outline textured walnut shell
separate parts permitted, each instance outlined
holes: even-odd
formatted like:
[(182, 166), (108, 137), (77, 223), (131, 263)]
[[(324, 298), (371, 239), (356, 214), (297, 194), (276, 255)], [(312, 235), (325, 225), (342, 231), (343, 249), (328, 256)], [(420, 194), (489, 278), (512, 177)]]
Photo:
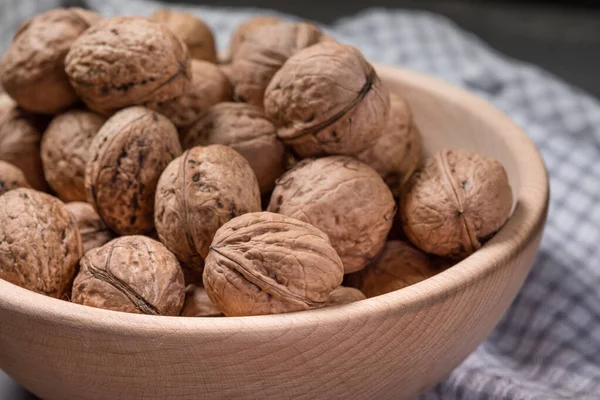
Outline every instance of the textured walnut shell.
[(220, 103), (211, 108), (201, 115), (197, 121), (189, 129), (184, 137), (182, 144), (185, 149), (200, 145), (221, 144), (229, 146), (246, 158), (256, 175), (261, 193), (265, 193), (273, 189), (275, 180), (285, 172), (286, 156), (285, 147), (277, 137), (275, 127), (260, 108), (242, 103)]
[(83, 202), (71, 202), (66, 204), (67, 209), (75, 218), (82, 240), (84, 254), (91, 249), (101, 247), (113, 239), (114, 235), (102, 220), (91, 204)]
[(270, 16), (258, 16), (250, 19), (243, 23), (239, 25), (235, 32), (233, 33), (230, 44), (230, 51), (232, 58), (238, 50), (242, 42), (246, 41), (246, 36), (251, 32), (263, 26), (273, 25), (278, 24), (282, 22), (282, 20), (278, 18)]
[(41, 157), (43, 165), (45, 178), (50, 186), (63, 201), (86, 201), (86, 194), (84, 181), (86, 164), (88, 160), (89, 149), (93, 139), (105, 121), (103, 117), (87, 111), (79, 110), (71, 110), (55, 117), (50, 123), (43, 136), (41, 143)]
[(333, 290), (330, 294), (327, 301), (326, 306), (330, 306), (343, 305), (362, 300), (366, 299), (366, 297), (360, 290), (350, 287), (340, 286)]
[(510, 215), (513, 198), (507, 175), (502, 165), (496, 161), (467, 150), (452, 150), (444, 149), (426, 160), (424, 164), (405, 185), (400, 203), (400, 215), (405, 233), (413, 244), (429, 253), (456, 258), (466, 257), (481, 247), (482, 243), (500, 229)]
[(422, 153), (422, 141), (420, 133), (414, 123), (411, 110), (409, 104), (396, 94), (390, 94), (390, 114), (382, 134), (373, 147), (367, 149), (359, 154), (357, 158), (372, 167), (380, 174), (395, 196), (399, 195), (402, 185), (419, 165)]
[(140, 105), (167, 101), (183, 94), (191, 78), (190, 62), (187, 48), (177, 37), (161, 24), (139, 17), (128, 17), (122, 16), (103, 20), (89, 29), (74, 42), (65, 60), (65, 70), (74, 89), (90, 109), (105, 115), (109, 115), (122, 108), (134, 105)]
[(195, 147), (186, 151), (182, 156), (172, 161), (167, 167), (160, 178), (157, 189), (156, 196), (155, 226), (160, 239), (176, 256), (185, 267), (196, 270), (201, 270), (203, 266), (203, 259), (207, 256), (210, 244), (216, 231), (229, 220), (243, 214), (261, 210), (260, 194), (256, 178), (248, 162), (238, 153), (230, 148), (220, 145), (212, 145), (205, 147)]
[(262, 107), (265, 90), (271, 79), (288, 58), (302, 49), (320, 42), (323, 35), (321, 31), (317, 26), (307, 23), (280, 23), (278, 24), (261, 26), (248, 32), (245, 40), (241, 43), (232, 60), (232, 73), (234, 81), (234, 99)]
[(331, 245), (326, 234), (311, 225), (292, 218), (277, 214), (262, 212), (247, 214), (234, 219), (224, 225), (218, 230), (210, 247), (203, 277), (204, 285), (210, 298), (226, 316), (234, 316), (272, 314), (305, 310), (324, 306), (332, 290), (340, 285), (343, 277), (343, 268), (341, 260)]
[(178, 316), (184, 303), (184, 283), (182, 270), (176, 258), (160, 243), (144, 236), (125, 236), (114, 240), (99, 248), (92, 249), (81, 259), (80, 270), (73, 283), (72, 302), (98, 308), (132, 313), (171, 316)]
[(16, 32), (13, 42), (0, 62), (0, 79), (6, 91), (21, 107), (30, 111), (49, 114), (58, 113), (77, 101), (77, 97), (67, 78), (64, 69), (65, 57), (72, 44), (81, 33), (101, 19), (100, 15), (95, 13), (78, 8), (67, 8), (51, 10), (38, 15), (23, 23)]
[(191, 64), (192, 76), (191, 83), (184, 94), (170, 101), (154, 105), (151, 107), (169, 118), (178, 129), (182, 129), (186, 128), (194, 122), (203, 111), (218, 103), (232, 100), (232, 87), (229, 80), (217, 65), (204, 61), (192, 60)]
[(164, 25), (186, 44), (190, 55), (193, 59), (204, 60), (215, 64), (217, 60), (217, 54), (214, 36), (211, 30), (203, 21), (188, 13), (171, 11), (166, 9), (159, 9), (151, 14), (149, 18)]
[(185, 302), (180, 316), (189, 317), (219, 317), (224, 315), (222, 313), (218, 308), (210, 299), (205, 289), (201, 286), (191, 284), (186, 287), (185, 294)]
[(0, 160), (0, 195), (1, 195), (11, 190), (19, 188), (30, 188), (30, 186), (26, 179), (26, 178), (22, 171), (10, 163), (6, 162)]
[(82, 252), (82, 241), (75, 220), (61, 201), (49, 195), (31, 189), (21, 188), (7, 192), (0, 197), (0, 278), (24, 288), (56, 298), (60, 298), (71, 283)]
[(368, 148), (373, 146), (381, 135), (387, 121), (389, 110), (389, 95), (373, 68), (356, 48), (331, 41), (326, 41), (300, 51), (293, 55), (273, 77), (265, 92), (264, 105), (267, 116), (278, 126), (278, 136), (301, 157), (329, 154), (340, 154), (355, 155)]
[(167, 118), (144, 107), (137, 106), (122, 110), (107, 120), (95, 137), (91, 144), (85, 176), (85, 180), (88, 202), (92, 204), (106, 224), (114, 231), (121, 235), (141, 234), (148, 233), (153, 230), (154, 200), (157, 183), (162, 172), (170, 162), (182, 153), (176, 129)]
[(372, 261), (383, 247), (394, 218), (396, 207), (392, 194), (378, 173), (367, 165), (347, 156), (332, 156), (313, 160), (305, 160), (279, 178), (269, 204), (268, 211), (281, 213), (309, 223), (320, 229), (327, 234), (333, 246), (343, 261), (345, 273), (351, 273), (359, 270)]
[(32, 117), (17, 108), (13, 107), (3, 113), (0, 113), (0, 160), (8, 162), (20, 169), (25, 175), (27, 180), (33, 188), (44, 191), (48, 189), (48, 185), (45, 181), (40, 153), (40, 147), (41, 135)]

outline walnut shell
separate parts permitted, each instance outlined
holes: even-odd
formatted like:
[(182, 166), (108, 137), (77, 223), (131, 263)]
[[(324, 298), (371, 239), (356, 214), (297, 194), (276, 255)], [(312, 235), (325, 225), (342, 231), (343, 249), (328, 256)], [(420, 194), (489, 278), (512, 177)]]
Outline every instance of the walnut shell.
[(99, 248), (92, 249), (81, 259), (80, 270), (73, 283), (72, 302), (93, 307), (132, 313), (171, 316), (178, 316), (184, 303), (184, 285), (183, 274), (177, 259), (160, 243), (147, 237), (135, 235), (118, 238)]
[(393, 92), (390, 96), (390, 114), (382, 134), (373, 147), (369, 148), (358, 154), (357, 158), (372, 167), (380, 174), (395, 196), (400, 194), (401, 187), (419, 165), (422, 154), (422, 141), (420, 133), (414, 123), (411, 110), (409, 104)]
[(141, 17), (120, 16), (101, 21), (85, 32), (74, 42), (65, 59), (65, 70), (74, 89), (90, 109), (104, 115), (109, 115), (120, 109), (129, 106), (168, 101), (184, 93), (191, 78), (191, 68), (187, 47), (172, 33), (160, 24)]
[(1, 195), (11, 190), (19, 188), (29, 188), (31, 187), (27, 181), (25, 176), (21, 170), (10, 163), (6, 162), (0, 160), (0, 195)]
[(284, 64), (288, 58), (302, 49), (320, 42), (323, 34), (317, 26), (307, 23), (281, 23), (272, 25), (266, 25), (253, 29), (245, 35), (246, 39), (241, 43), (232, 60), (232, 72), (234, 88), (234, 99), (262, 107), (265, 90), (271, 79)]
[(184, 94), (170, 101), (163, 103), (159, 103), (151, 107), (169, 118), (178, 129), (184, 129), (191, 125), (198, 117), (201, 113), (217, 103), (228, 101), (232, 100), (232, 86), (228, 79), (217, 65), (204, 61), (196, 60), (192, 60), (191, 64), (192, 74), (192, 78), (191, 83)]
[(0, 62), (0, 79), (7, 93), (23, 108), (30, 111), (49, 114), (57, 113), (67, 108), (78, 100), (76, 95), (68, 80), (64, 70), (65, 57), (75, 39), (83, 32), (101, 19), (99, 14), (78, 8), (67, 8), (51, 10), (38, 15), (23, 23), (16, 32), (13, 42)]
[(291, 56), (271, 80), (265, 92), (264, 105), (267, 116), (273, 120), (278, 129), (278, 136), (301, 157), (329, 154), (339, 154), (356, 155), (368, 148), (373, 146), (381, 135), (387, 121), (389, 109), (389, 95), (374, 69), (364, 58), (358, 49), (331, 41), (326, 41), (300, 51)]
[(392, 225), (396, 208), (396, 204), (390, 191), (378, 173), (367, 165), (347, 156), (331, 156), (313, 160), (305, 160), (279, 178), (270, 200), (268, 211), (280, 213), (310, 223), (327, 234), (333, 246), (343, 261), (345, 274), (359, 270), (372, 261), (383, 247), (388, 233)]
[(158, 9), (150, 15), (149, 19), (162, 24), (171, 31), (186, 44), (190, 55), (193, 59), (204, 60), (213, 63), (217, 63), (217, 54), (214, 36), (210, 28), (203, 21), (188, 13), (173, 11), (166, 9)]
[(80, 110), (70, 110), (55, 117), (46, 130), (41, 141), (41, 157), (47, 182), (63, 201), (86, 201), (86, 194), (84, 181), (86, 164), (88, 160), (89, 149), (93, 139), (106, 119), (91, 112)]
[(156, 193), (155, 226), (161, 242), (172, 251), (184, 266), (193, 270), (201, 270), (203, 266), (203, 259), (207, 256), (210, 244), (216, 231), (229, 220), (244, 213), (261, 211), (260, 194), (256, 178), (249, 164), (240, 154), (228, 147), (220, 145), (213, 145), (205, 147), (195, 147), (186, 151), (182, 156), (172, 161), (167, 167), (160, 178)]
[(466, 257), (481, 247), (482, 243), (500, 229), (508, 218), (512, 207), (513, 198), (507, 175), (503, 167), (499, 162), (470, 151), (445, 149), (428, 158), (420, 169), (414, 173), (403, 189), (400, 205), (400, 215), (405, 233), (413, 244), (428, 253), (456, 258)]
[(81, 235), (83, 246), (83, 254), (87, 253), (90, 249), (101, 247), (113, 239), (114, 235), (102, 220), (91, 204), (83, 202), (71, 202), (66, 204), (66, 206), (69, 211), (74, 217), (77, 223), (78, 228)]
[(360, 290), (350, 287), (340, 286), (333, 290), (330, 294), (327, 301), (326, 306), (330, 306), (343, 305), (362, 300), (366, 299), (366, 297)]
[(256, 175), (261, 193), (265, 193), (273, 189), (276, 179), (284, 173), (286, 161), (286, 152), (283, 143), (277, 138), (275, 127), (260, 108), (248, 104), (227, 102), (215, 105), (200, 116), (198, 120), (192, 125), (185, 135), (182, 144), (185, 149), (200, 145), (221, 144), (229, 146), (246, 158)]
[(99, 215), (112, 230), (121, 235), (141, 234), (148, 233), (154, 228), (154, 198), (158, 181), (162, 172), (170, 162), (182, 153), (176, 129), (166, 117), (140, 106), (123, 109), (107, 120), (93, 140), (89, 152), (89, 159), (86, 167), (85, 180), (88, 202), (93, 204)]
[(341, 284), (343, 276), (343, 268), (341, 260), (331, 245), (325, 233), (307, 223), (282, 215), (264, 212), (243, 215), (228, 222), (218, 230), (210, 247), (203, 278), (205, 288), (210, 298), (226, 316), (236, 316), (270, 314), (298, 311), (325, 306), (330, 292)]
[(241, 43), (245, 41), (248, 34), (254, 30), (263, 26), (273, 25), (278, 24), (282, 22), (282, 20), (278, 18), (270, 16), (256, 16), (239, 25), (233, 34), (231, 38), (230, 47), (230, 51), (232, 58), (237, 52), (241, 44)]
[(75, 220), (61, 201), (49, 195), (28, 188), (19, 188), (8, 192), (0, 197), (0, 278), (24, 288), (56, 298), (60, 298), (71, 283), (79, 260), (82, 255), (82, 242)]
[(189, 317), (219, 317), (224, 315), (222, 313), (218, 308), (210, 299), (205, 289), (201, 286), (191, 284), (186, 287), (185, 294), (185, 302), (180, 316)]

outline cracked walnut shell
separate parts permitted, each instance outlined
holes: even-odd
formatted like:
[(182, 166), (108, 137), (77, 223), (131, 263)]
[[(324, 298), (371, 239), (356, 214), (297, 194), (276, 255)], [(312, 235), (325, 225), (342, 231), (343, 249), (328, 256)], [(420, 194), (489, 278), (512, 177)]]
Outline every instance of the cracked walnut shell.
[(82, 254), (82, 242), (75, 220), (61, 201), (54, 197), (31, 189), (19, 188), (8, 192), (0, 197), (0, 278), (24, 288), (59, 299), (68, 288), (75, 274), (78, 262)]
[(144, 236), (125, 236), (114, 240), (99, 248), (92, 249), (81, 259), (80, 270), (73, 283), (72, 302), (88, 306), (116, 311), (151, 315), (178, 316), (184, 303), (184, 282), (182, 270), (175, 257), (160, 243)]
[(499, 162), (467, 150), (452, 150), (444, 149), (426, 160), (424, 164), (405, 185), (400, 202), (400, 215), (404, 230), (411, 242), (424, 251), (437, 255), (455, 258), (464, 258), (480, 248), (482, 243), (499, 230), (508, 218), (512, 207), (513, 197), (506, 172)]
[(261, 315), (305, 310), (325, 306), (331, 292), (341, 284), (343, 276), (343, 266), (339, 257), (331, 245), (326, 234), (311, 225), (295, 219), (278, 214), (261, 212), (247, 214), (229, 221), (218, 230), (210, 247), (203, 277), (204, 285), (211, 300), (228, 316)]
[(94, 248), (100, 247), (112, 240), (115, 236), (108, 228), (94, 209), (91, 204), (83, 202), (71, 202), (66, 204), (66, 206), (69, 211), (74, 217), (77, 223), (79, 231), (81, 235), (83, 246), (83, 251), (84, 255), (88, 251)]
[(265, 91), (264, 106), (267, 115), (278, 128), (278, 135), (286, 144), (290, 145), (299, 156), (304, 157), (331, 154), (357, 155), (362, 151), (373, 146), (381, 135), (388, 118), (389, 106), (389, 95), (374, 69), (356, 48), (331, 41), (326, 41), (300, 51), (290, 57), (273, 77)]
[(186, 294), (185, 301), (181, 314), (184, 317), (219, 317), (224, 315), (218, 308), (210, 299), (204, 287), (193, 284), (191, 284), (186, 287), (185, 294)]
[(6, 162), (0, 160), (0, 195), (1, 195), (11, 190), (19, 188), (31, 188), (25, 177), (22, 171), (10, 163)]

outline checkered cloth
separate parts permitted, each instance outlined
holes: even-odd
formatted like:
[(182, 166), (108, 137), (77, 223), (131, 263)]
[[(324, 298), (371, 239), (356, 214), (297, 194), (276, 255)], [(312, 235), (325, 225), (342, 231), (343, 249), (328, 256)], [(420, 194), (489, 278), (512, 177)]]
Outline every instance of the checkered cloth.
[[(516, 301), (492, 335), (442, 383), (425, 395), (421, 399), (600, 399), (600, 104), (596, 100), (539, 69), (502, 56), (443, 17), (428, 13), (374, 9), (339, 21), (325, 29), (339, 40), (359, 47), (369, 59), (422, 71), (468, 89), (487, 99), (505, 112), (524, 129), (542, 151), (551, 176), (552, 198), (548, 223), (536, 263)], [(1, 0), (0, 5), (0, 53), (5, 50), (19, 21), (36, 13), (61, 5), (60, 0)], [(234, 27), (259, 10), (230, 10), (202, 7), (187, 7), (214, 28), (220, 48), (224, 48)], [(160, 4), (138, 0), (86, 0), (87, 5), (107, 16), (119, 14), (147, 15)], [(70, 5), (82, 5), (77, 1), (66, 1)]]

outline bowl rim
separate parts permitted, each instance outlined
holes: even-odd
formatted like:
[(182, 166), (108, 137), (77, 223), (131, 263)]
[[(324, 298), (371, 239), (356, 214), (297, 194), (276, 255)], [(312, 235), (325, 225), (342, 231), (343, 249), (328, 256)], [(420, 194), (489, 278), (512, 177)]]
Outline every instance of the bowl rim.
[(295, 328), (320, 326), (325, 320), (343, 322), (369, 314), (410, 311), (423, 305), (439, 302), (482, 279), (518, 256), (528, 244), (537, 239), (544, 225), (548, 208), (549, 190), (548, 175), (540, 153), (524, 132), (503, 113), (486, 101), (462, 89), (421, 73), (394, 66), (374, 63), (378, 73), (386, 77), (401, 76), (403, 84), (424, 90), (443, 101), (453, 103), (477, 115), (485, 115), (485, 122), (496, 130), (503, 137), (520, 173), (520, 183), (518, 203), (512, 216), (496, 235), (480, 249), (454, 266), (418, 283), (399, 290), (350, 304), (314, 310), (283, 314), (224, 318), (202, 317), (174, 317), (124, 313), (84, 306), (45, 296), (28, 290), (0, 279), (0, 307), (1, 311), (32, 317), (39, 321), (53, 325), (68, 324), (102, 332), (125, 332), (129, 335), (152, 335), (179, 332), (199, 332), (221, 334), (225, 331), (241, 331), (246, 329), (271, 331), (280, 329), (289, 330), (292, 324)]

